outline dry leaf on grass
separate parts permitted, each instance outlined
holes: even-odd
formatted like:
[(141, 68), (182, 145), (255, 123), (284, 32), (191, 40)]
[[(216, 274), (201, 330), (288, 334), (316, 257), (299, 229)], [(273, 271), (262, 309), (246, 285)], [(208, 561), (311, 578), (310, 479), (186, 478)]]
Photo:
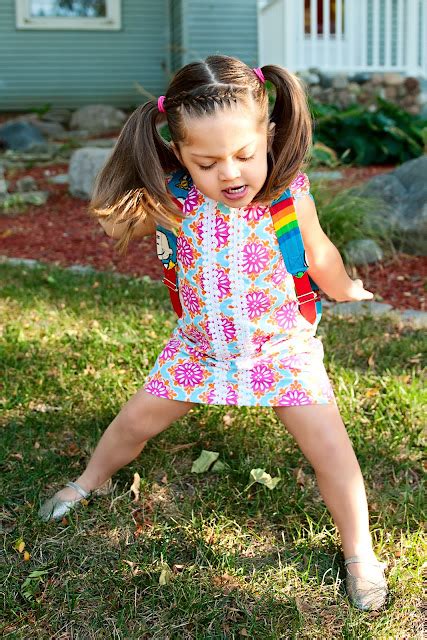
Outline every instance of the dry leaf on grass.
[(137, 471), (134, 475), (133, 482), (131, 486), (130, 490), (134, 495), (135, 496), (133, 500), (133, 502), (137, 502), (139, 501), (140, 493), (140, 487), (141, 479)]

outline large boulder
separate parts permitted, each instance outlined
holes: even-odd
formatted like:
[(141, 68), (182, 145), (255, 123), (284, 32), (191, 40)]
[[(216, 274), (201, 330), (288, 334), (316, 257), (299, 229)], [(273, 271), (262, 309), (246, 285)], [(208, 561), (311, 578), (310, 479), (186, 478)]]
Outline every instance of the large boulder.
[(91, 147), (84, 147), (75, 151), (71, 157), (69, 167), (69, 192), (75, 197), (89, 200), (91, 197), (96, 176), (104, 165), (111, 153), (111, 149), (107, 149)]
[(371, 215), (382, 220), (385, 226), (385, 230), (391, 233), (398, 248), (411, 254), (420, 255), (427, 255), (427, 155), (408, 161), (392, 172), (375, 177), (364, 185), (361, 191), (362, 196), (374, 197), (378, 203), (378, 207)]
[(114, 131), (122, 127), (128, 116), (122, 111), (108, 105), (88, 105), (78, 109), (73, 113), (70, 124), (70, 129), (79, 129), (87, 131), (92, 134), (102, 133)]
[(36, 147), (44, 146), (46, 143), (45, 139), (39, 129), (29, 122), (23, 121), (12, 121), (0, 126), (0, 147), (17, 151), (26, 151)]

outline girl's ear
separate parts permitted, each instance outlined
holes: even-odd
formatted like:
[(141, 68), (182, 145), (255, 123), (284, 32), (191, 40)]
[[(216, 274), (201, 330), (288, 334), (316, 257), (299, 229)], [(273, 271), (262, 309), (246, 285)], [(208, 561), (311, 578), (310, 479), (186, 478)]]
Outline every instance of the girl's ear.
[(176, 157), (177, 158), (181, 165), (183, 165), (183, 163), (180, 151), (178, 146), (173, 142), (171, 142), (170, 145), (171, 148)]
[(270, 122), (268, 126), (267, 139), (268, 145), (267, 149), (270, 153), (272, 146), (273, 142), (275, 133), (275, 128), (276, 124), (274, 122)]

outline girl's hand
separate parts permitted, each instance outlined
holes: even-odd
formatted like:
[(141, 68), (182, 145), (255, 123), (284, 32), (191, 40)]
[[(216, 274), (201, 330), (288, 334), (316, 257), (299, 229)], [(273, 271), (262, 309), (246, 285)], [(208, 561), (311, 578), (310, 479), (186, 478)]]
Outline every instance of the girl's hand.
[(373, 299), (374, 295), (373, 293), (365, 289), (364, 288), (362, 280), (358, 279), (351, 281), (351, 284), (345, 296), (338, 301), (357, 301), (368, 300)]

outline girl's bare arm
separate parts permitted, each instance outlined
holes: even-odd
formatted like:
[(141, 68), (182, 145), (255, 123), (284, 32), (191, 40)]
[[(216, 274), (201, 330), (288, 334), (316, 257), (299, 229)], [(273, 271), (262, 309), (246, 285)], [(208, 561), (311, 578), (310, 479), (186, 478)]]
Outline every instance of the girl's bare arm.
[[(148, 217), (142, 220), (141, 220), (135, 225), (132, 238), (138, 238), (154, 234), (156, 230), (156, 225), (152, 218)], [(104, 229), (107, 235), (115, 239), (120, 239), (126, 227), (126, 223), (117, 223), (103, 219), (99, 219), (100, 224)]]
[(338, 301), (354, 301), (374, 298), (373, 294), (365, 289), (361, 280), (353, 280), (347, 275), (340, 253), (323, 231), (320, 225), (314, 201), (307, 195), (294, 200), (298, 221), (305, 247), (307, 262), (309, 266), (308, 272), (310, 276), (323, 291), (330, 297)]

